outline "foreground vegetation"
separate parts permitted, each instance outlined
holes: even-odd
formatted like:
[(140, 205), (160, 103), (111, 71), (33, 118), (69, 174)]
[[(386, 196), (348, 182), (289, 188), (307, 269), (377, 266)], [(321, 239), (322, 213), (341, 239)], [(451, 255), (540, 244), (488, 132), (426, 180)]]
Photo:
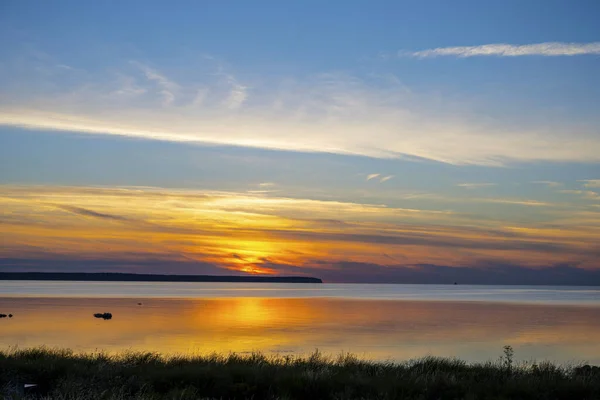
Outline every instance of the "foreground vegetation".
[[(78, 354), (68, 350), (55, 350), (43, 348), (0, 352), (0, 394), (6, 399), (40, 398), (51, 399), (307, 399), (499, 399), (600, 399), (600, 372), (598, 367), (580, 366), (559, 366), (547, 363), (513, 365), (511, 348), (507, 347), (499, 361), (480, 364), (471, 364), (453, 359), (426, 358), (400, 363), (362, 361), (351, 355), (344, 355), (334, 359), (325, 357), (317, 352), (308, 357), (270, 357), (259, 354), (247, 355), (174, 356), (169, 357), (151, 353), (124, 353), (117, 355), (102, 353)], [(22, 389), (27, 382), (39, 385), (31, 389)]]

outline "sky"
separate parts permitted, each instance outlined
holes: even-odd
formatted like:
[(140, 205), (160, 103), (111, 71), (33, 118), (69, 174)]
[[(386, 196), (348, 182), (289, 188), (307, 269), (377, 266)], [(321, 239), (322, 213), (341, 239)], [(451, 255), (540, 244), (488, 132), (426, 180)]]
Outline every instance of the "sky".
[(267, 1), (245, 2), (153, 1), (103, 2), (5, 0), (0, 7), (0, 271), (97, 271), (188, 274), (263, 274), (315, 276), (329, 282), (600, 284), (600, 28), (597, 23), (600, 5), (596, 0), (464, 1)]

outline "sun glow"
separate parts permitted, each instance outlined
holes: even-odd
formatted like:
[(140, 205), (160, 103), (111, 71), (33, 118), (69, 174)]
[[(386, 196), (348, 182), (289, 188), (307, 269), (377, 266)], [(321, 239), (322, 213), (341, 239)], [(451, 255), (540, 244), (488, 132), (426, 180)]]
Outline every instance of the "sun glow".
[[(168, 190), (146, 188), (12, 187), (3, 186), (0, 198), (0, 208), (3, 212), (0, 233), (3, 237), (2, 256), (10, 258), (24, 254), (45, 259), (115, 260), (113, 266), (126, 269), (131, 265), (149, 260), (159, 268), (168, 268), (177, 263), (182, 265), (180, 273), (209, 271), (214, 274), (234, 271), (246, 274), (316, 275), (336, 262), (348, 261), (383, 266), (426, 264), (458, 266), (471, 264), (473, 260), (500, 259), (531, 266), (570, 262), (576, 254), (580, 266), (593, 268), (595, 264), (594, 247), (600, 239), (600, 231), (563, 223), (561, 229), (489, 222), (473, 227), (473, 221), (454, 213), (396, 208), (378, 205), (265, 196), (261, 194)], [(564, 215), (559, 215), (561, 221), (569, 221)]]

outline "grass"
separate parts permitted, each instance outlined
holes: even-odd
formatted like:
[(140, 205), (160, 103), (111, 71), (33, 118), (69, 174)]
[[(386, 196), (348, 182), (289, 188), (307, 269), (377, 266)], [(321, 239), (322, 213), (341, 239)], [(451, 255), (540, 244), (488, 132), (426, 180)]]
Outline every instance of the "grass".
[[(78, 354), (71, 351), (45, 348), (16, 349), (0, 352), (0, 394), (6, 399), (40, 398), (45, 399), (293, 399), (311, 400), (332, 399), (432, 399), (600, 399), (600, 368), (585, 366), (559, 366), (548, 363), (514, 365), (512, 348), (506, 347), (502, 358), (496, 362), (470, 364), (460, 360), (429, 357), (400, 363), (364, 361), (347, 354), (336, 358), (326, 357), (317, 352), (307, 357), (251, 355), (166, 356), (153, 353), (141, 353), (127, 352), (116, 355), (97, 353)], [(38, 383), (37, 392), (23, 393), (23, 383)]]

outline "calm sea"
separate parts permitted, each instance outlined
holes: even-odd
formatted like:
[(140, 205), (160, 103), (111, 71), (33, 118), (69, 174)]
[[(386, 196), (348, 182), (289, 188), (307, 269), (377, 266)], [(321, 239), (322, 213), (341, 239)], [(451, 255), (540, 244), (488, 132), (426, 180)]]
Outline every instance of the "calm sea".
[[(0, 313), (12, 313), (15, 317), (0, 319), (0, 348), (47, 345), (82, 350), (117, 351), (127, 349), (173, 353), (250, 352), (307, 354), (317, 349), (332, 356), (348, 351), (365, 358), (385, 360), (401, 360), (429, 355), (461, 358), (471, 361), (495, 360), (500, 356), (504, 345), (513, 346), (517, 360), (548, 360), (566, 363), (583, 361), (600, 364), (600, 287), (554, 287), (437, 285), (308, 284), (61, 282), (0, 281)], [(93, 317), (95, 312), (112, 312), (113, 320), (100, 320)]]

